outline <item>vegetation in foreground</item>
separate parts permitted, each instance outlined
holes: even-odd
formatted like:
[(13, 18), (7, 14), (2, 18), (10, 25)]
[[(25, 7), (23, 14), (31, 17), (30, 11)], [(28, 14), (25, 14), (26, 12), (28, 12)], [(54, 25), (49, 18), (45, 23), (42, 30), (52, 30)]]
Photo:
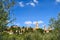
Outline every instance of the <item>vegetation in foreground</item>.
[(2, 37), (1, 40), (60, 40), (60, 34), (56, 32), (55, 34), (55, 32), (47, 33), (43, 33), (43, 34), (39, 32), (35, 31), (36, 32), (31, 32), (22, 34), (16, 35), (18, 34), (10, 34), (12, 35), (5, 33), (3, 33), (1, 37)]

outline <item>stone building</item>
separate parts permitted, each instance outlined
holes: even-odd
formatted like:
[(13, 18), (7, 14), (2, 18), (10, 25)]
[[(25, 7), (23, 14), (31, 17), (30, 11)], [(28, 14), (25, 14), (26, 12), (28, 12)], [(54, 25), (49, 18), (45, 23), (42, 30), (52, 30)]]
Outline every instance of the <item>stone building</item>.
[(52, 29), (51, 27), (48, 27), (48, 30), (44, 24), (44, 33), (48, 33), (53, 30)]
[(35, 24), (35, 28), (32, 29), (35, 30), (39, 29), (39, 25), (37, 21)]

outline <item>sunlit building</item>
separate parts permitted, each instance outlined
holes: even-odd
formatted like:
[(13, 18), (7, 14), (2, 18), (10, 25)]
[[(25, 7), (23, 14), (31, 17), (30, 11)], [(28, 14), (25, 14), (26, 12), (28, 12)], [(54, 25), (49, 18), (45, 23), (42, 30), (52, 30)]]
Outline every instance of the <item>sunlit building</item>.
[(37, 21), (35, 24), (35, 28), (32, 29), (35, 30), (39, 29), (39, 25)]
[(48, 27), (48, 30), (44, 24), (44, 33), (48, 33), (53, 29), (50, 27)]

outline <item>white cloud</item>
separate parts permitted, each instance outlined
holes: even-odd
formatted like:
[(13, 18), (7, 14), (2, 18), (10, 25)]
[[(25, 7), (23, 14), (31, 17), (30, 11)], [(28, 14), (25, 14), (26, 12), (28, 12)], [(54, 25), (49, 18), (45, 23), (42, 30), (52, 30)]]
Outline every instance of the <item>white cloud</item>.
[(38, 22), (38, 24), (41, 24), (45, 22), (42, 21), (34, 21), (33, 24), (36, 24)]
[(17, 23), (15, 25), (19, 26), (21, 24)]
[(38, 5), (38, 1), (36, 0), (34, 0), (31, 2), (26, 3), (26, 5), (30, 5), (34, 7), (36, 6), (37, 3)]
[(60, 0), (56, 0), (56, 2), (60, 2)]
[(25, 21), (25, 24), (32, 24), (32, 22), (30, 21)]
[(28, 2), (30, 3), (26, 3), (26, 5), (29, 5), (35, 7), (36, 4), (32, 2)]
[(36, 21), (34, 21), (33, 24), (36, 24)]
[(12, 24), (19, 26), (21, 24), (19, 23), (13, 22), (15, 23)]
[(44, 23), (43, 21), (38, 21), (39, 24)]
[(37, 0), (33, 0), (33, 2), (38, 3), (38, 1)]
[(22, 2), (19, 2), (20, 7), (25, 7), (23, 6), (29, 5), (35, 7), (38, 3), (38, 1), (37, 0), (33, 0), (33, 1), (28, 2), (24, 4), (24, 2), (20, 1)]
[(24, 6), (23, 2), (19, 2), (20, 7), (24, 7)]
[(34, 7), (35, 7), (35, 3), (31, 2), (30, 5)]

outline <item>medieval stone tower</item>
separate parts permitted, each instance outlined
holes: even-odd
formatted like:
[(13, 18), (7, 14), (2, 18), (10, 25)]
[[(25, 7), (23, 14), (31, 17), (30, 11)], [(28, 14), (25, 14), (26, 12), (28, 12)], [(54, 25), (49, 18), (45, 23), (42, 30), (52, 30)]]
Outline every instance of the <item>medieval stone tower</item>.
[(39, 27), (38, 22), (36, 22), (36, 27), (34, 28), (38, 29)]

